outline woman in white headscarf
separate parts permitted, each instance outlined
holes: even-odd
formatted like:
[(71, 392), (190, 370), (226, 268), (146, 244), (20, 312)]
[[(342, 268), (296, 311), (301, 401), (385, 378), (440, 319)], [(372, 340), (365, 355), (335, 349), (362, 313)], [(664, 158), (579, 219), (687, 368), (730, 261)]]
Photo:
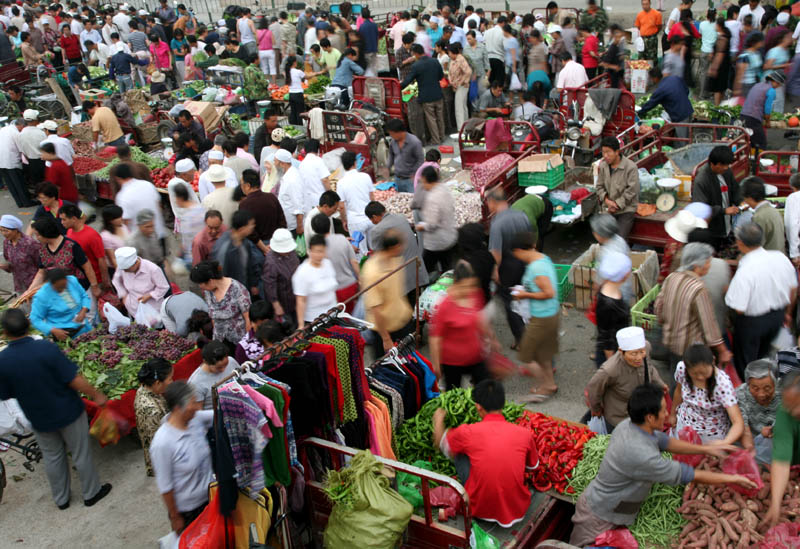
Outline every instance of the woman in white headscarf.
[(7, 262), (0, 264), (0, 268), (12, 274), (15, 292), (21, 295), (27, 290), (39, 269), (41, 244), (33, 237), (23, 233), (23, 224), (20, 219), (12, 215), (3, 215), (0, 219), (0, 233), (4, 237), (3, 248), (3, 258)]
[(171, 207), (175, 218), (174, 231), (180, 236), (181, 246), (181, 252), (180, 257), (191, 267), (191, 252), (193, 239), (204, 227), (204, 221), (205, 211), (191, 185), (196, 172), (195, 166), (192, 159), (180, 159), (175, 166), (176, 176), (169, 181), (167, 188)]
[(263, 148), (260, 157), (260, 173), (262, 177), (262, 191), (269, 192), (277, 183), (280, 177), (274, 169), (273, 159), (275, 154), (280, 148), (280, 143), (286, 136), (283, 128), (275, 128), (270, 135), (271, 143)]

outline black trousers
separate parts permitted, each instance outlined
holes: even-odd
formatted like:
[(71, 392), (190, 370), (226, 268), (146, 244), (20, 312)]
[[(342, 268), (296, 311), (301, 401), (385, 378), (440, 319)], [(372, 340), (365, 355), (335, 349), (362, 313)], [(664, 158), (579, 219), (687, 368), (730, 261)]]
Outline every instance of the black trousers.
[(23, 171), (25, 182), (30, 189), (35, 189), (38, 184), (44, 181), (45, 167), (45, 162), (41, 159), (29, 159), (27, 165), (23, 165)]
[(505, 65), (504, 60), (498, 59), (489, 59), (490, 67), (490, 74), (489, 79), (490, 83), (497, 82), (501, 82), (505, 83), (506, 74), (505, 73)]
[(595, 68), (587, 68), (585, 69), (587, 74), (588, 79), (590, 80), (596, 77), (598, 70), (596, 66)]
[(473, 387), (482, 381), (489, 378), (489, 374), (484, 362), (480, 362), (475, 364), (466, 366), (461, 366), (442, 364), (442, 372), (444, 376), (446, 385), (447, 392), (452, 389), (461, 387), (462, 377), (468, 375), (470, 376)]
[(767, 148), (767, 137), (763, 126), (763, 122), (747, 115), (742, 115), (741, 118), (744, 126), (752, 130), (753, 134), (750, 138), (751, 145), (759, 149), (764, 150)]
[(782, 308), (759, 316), (737, 315), (734, 322), (734, 363), (738, 374), (743, 380), (745, 367), (754, 360), (765, 357), (768, 353), (772, 342), (778, 333), (784, 321), (785, 312)]
[(35, 205), (30, 196), (23, 179), (23, 173), (21, 169), (0, 169), (0, 181), (10, 192), (18, 208), (29, 207)]
[(302, 125), (301, 113), (305, 112), (304, 94), (296, 92), (289, 94), (290, 113), (289, 118), (289, 122), (293, 125)]
[(439, 251), (423, 250), (423, 262), (428, 273), (432, 273), (436, 271), (437, 263), (440, 267), (440, 272), (444, 272), (453, 267), (455, 246), (448, 249)]
[(516, 342), (519, 343), (525, 329), (525, 324), (522, 318), (511, 309), (512, 297), (509, 288), (503, 287), (499, 287), (497, 294), (501, 299), (503, 303), (508, 323)]
[[(398, 330), (390, 333), (390, 337), (393, 342), (397, 342), (406, 336), (414, 332), (416, 327), (415, 321), (412, 317), (405, 326)], [(373, 359), (377, 359), (383, 356), (386, 352), (383, 347), (383, 343), (381, 337), (377, 332), (373, 332), (374, 338), (372, 345), (372, 349), (374, 355)]]

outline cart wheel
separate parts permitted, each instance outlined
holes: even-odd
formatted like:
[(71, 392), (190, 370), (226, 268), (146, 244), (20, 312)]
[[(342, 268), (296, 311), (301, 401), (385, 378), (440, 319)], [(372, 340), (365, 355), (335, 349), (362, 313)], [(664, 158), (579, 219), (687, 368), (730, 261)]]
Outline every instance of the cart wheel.
[(38, 105), (42, 112), (46, 115), (48, 119), (54, 120), (57, 119), (66, 119), (66, 112), (63, 105), (58, 101), (43, 101), (38, 103)]
[(37, 462), (41, 461), (42, 457), (42, 453), (36, 440), (26, 445), (23, 455), (28, 462)]
[(165, 138), (171, 138), (175, 128), (176, 128), (176, 123), (170, 120), (163, 120), (157, 124), (157, 134), (159, 141)]

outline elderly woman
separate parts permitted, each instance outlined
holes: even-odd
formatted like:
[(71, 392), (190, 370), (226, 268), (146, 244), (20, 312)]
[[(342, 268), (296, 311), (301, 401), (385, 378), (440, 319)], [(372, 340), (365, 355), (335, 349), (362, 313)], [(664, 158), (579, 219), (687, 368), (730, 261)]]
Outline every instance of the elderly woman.
[(208, 486), (213, 480), (211, 453), (205, 434), (213, 423), (213, 411), (203, 411), (201, 402), (197, 400), (196, 388), (180, 380), (169, 385), (164, 392), (168, 413), (153, 438), (149, 450), (158, 488), (164, 500), (173, 531), (179, 534), (202, 512), (208, 502)]
[(67, 271), (61, 268), (54, 268), (46, 272), (47, 282), (38, 290), (33, 299), (30, 317), (31, 322), (35, 328), (44, 334), (50, 336), (59, 341), (63, 341), (70, 337), (74, 337), (89, 331), (91, 327), (90, 323), (86, 321), (87, 314), (91, 308), (91, 299), (75, 277), (67, 274)]
[(274, 317), (274, 308), (270, 302), (264, 300), (260, 300), (251, 304), (249, 311), (249, 316), (251, 324), (251, 328), (243, 338), (237, 343), (234, 356), (237, 362), (242, 363), (248, 361), (257, 361), (263, 357), (264, 353), (264, 347), (256, 337), (256, 333), (260, 325)]
[(140, 257), (150, 261), (163, 269), (165, 255), (163, 246), (155, 231), (155, 213), (151, 210), (146, 208), (139, 211), (136, 216), (137, 230), (133, 232), (127, 242), (127, 245), (135, 248)]
[(135, 248), (129, 247), (115, 249), (115, 255), (117, 267), (112, 280), (113, 285), (131, 317), (135, 316), (140, 303), (146, 303), (152, 306), (156, 311), (160, 311), (162, 302), (170, 287), (168, 282), (161, 268), (149, 261), (138, 256)]
[(264, 299), (272, 304), (276, 317), (284, 317), (293, 326), (297, 324), (296, 313), (296, 298), (293, 292), (292, 283), (292, 277), (300, 264), (298, 257), (295, 251), (297, 246), (295, 240), (287, 229), (281, 228), (275, 230), (270, 241), (270, 250), (265, 256), (262, 274), (262, 280), (265, 293)]
[(678, 363), (675, 372), (676, 385), (673, 400), (670, 422), (679, 432), (685, 426), (692, 427), (706, 445), (712, 442), (725, 445), (734, 443), (740, 439), (744, 431), (744, 423), (732, 383), (727, 374), (715, 366), (713, 353), (710, 348), (702, 344), (693, 344), (684, 352), (683, 361)]
[(622, 421), (628, 417), (627, 405), (634, 388), (644, 383), (651, 383), (667, 389), (666, 385), (661, 379), (655, 366), (648, 363), (649, 346), (646, 341), (643, 328), (637, 327), (626, 327), (616, 332), (617, 351), (597, 370), (586, 387), (586, 393), (591, 415), (604, 418), (609, 434)]
[(630, 308), (628, 303), (623, 299), (622, 288), (631, 273), (632, 260), (626, 255), (612, 250), (604, 254), (598, 269), (598, 274), (603, 282), (597, 295), (596, 316), (597, 333), (596, 354), (595, 361), (598, 368), (602, 366), (605, 361), (613, 356), (618, 347), (616, 337), (618, 331), (628, 326), (630, 315)]
[(771, 462), (773, 429), (777, 411), (781, 403), (781, 396), (776, 390), (776, 378), (777, 364), (767, 359), (759, 359), (748, 364), (745, 370), (745, 382), (736, 389), (736, 395), (745, 426), (742, 438), (742, 445), (749, 450), (755, 450), (757, 460), (761, 463), (767, 465)]
[(3, 215), (0, 219), (0, 234), (4, 236), (3, 249), (3, 257), (7, 262), (0, 264), (0, 269), (10, 273), (13, 279), (14, 291), (22, 295), (30, 285), (38, 271), (40, 258), (41, 244), (34, 238), (23, 233), (23, 224), (20, 219), (12, 215)]
[(222, 341), (212, 340), (205, 345), (202, 350), (203, 362), (192, 374), (187, 381), (195, 387), (198, 400), (202, 403), (203, 409), (209, 410), (213, 409), (212, 394), (212, 387), (224, 378), (232, 374), (239, 364), (236, 360), (228, 356), (227, 346)]
[(241, 283), (229, 277), (224, 277), (218, 261), (205, 261), (194, 266), (190, 274), (190, 279), (204, 291), (204, 298), (209, 308), (209, 313), (214, 323), (214, 339), (224, 342), (228, 348), (228, 352), (232, 354), (236, 345), (250, 329), (249, 309), (251, 301), (248, 291)]
[[(608, 251), (614, 251), (630, 257), (630, 249), (626, 241), (619, 234), (619, 226), (617, 220), (610, 214), (595, 214), (590, 219), (590, 228), (595, 239), (600, 244), (600, 248), (597, 259), (598, 262), (602, 261), (602, 255)], [(623, 298), (626, 303), (630, 304), (633, 297), (633, 287), (632, 278), (629, 278), (622, 287)], [(602, 284), (602, 280), (598, 280), (598, 287)]]
[(681, 262), (679, 270), (669, 275), (664, 281), (655, 303), (655, 312), (662, 326), (664, 344), (669, 351), (671, 369), (677, 364), (690, 344), (700, 341), (713, 348), (717, 354), (719, 364), (725, 364), (731, 360), (732, 355), (723, 341), (710, 295), (702, 279), (709, 271), (714, 250), (710, 245), (701, 243), (685, 244), (681, 252)]
[(168, 361), (160, 357), (156, 357), (144, 362), (137, 375), (140, 385), (135, 394), (134, 405), (137, 432), (143, 448), (147, 475), (153, 477), (154, 473), (149, 451), (153, 438), (168, 411), (164, 393), (173, 380), (173, 367)]

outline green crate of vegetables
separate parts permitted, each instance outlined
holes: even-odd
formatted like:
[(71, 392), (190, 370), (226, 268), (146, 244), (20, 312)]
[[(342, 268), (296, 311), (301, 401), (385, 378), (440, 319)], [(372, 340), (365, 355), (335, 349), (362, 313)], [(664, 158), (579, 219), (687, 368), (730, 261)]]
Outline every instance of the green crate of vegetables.
[(660, 285), (656, 285), (647, 292), (631, 309), (631, 321), (633, 326), (642, 327), (645, 331), (655, 329), (659, 324), (657, 317), (654, 310), (655, 301), (660, 291)]

